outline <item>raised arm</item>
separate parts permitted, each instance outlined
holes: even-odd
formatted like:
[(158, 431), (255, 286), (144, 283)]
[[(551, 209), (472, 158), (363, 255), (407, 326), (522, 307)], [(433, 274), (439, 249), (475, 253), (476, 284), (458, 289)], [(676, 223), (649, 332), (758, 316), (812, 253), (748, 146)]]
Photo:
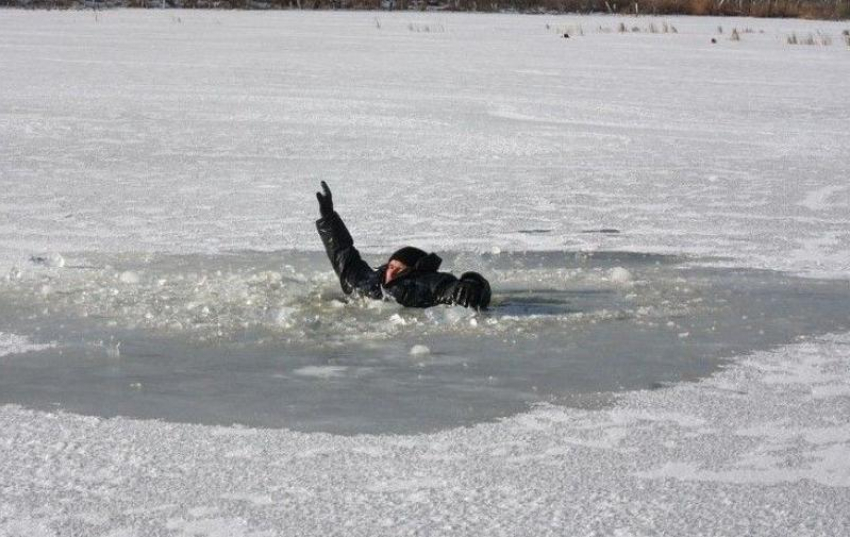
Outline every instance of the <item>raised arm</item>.
[(347, 294), (357, 291), (364, 295), (380, 297), (380, 284), (379, 277), (376, 273), (361, 257), (358, 251), (353, 244), (353, 240), (343, 221), (334, 210), (331, 191), (326, 183), (321, 181), (323, 193), (316, 192), (321, 218), (316, 223), (317, 229), (333, 268), (339, 278), (343, 291)]

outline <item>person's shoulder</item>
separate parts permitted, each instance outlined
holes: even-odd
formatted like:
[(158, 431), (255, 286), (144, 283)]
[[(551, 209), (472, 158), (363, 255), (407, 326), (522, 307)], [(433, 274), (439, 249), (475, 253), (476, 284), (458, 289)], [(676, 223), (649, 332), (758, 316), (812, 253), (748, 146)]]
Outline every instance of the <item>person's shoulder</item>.
[(415, 284), (426, 286), (435, 291), (450, 285), (458, 281), (458, 278), (454, 275), (448, 272), (438, 272), (421, 272), (415, 273), (411, 279), (415, 280)]

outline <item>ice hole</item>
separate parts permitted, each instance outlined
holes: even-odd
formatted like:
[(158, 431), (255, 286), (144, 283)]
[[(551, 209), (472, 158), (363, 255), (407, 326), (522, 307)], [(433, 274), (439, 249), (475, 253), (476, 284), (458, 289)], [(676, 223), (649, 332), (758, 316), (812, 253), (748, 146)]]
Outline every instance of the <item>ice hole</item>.
[[(0, 402), (101, 416), (124, 416), (210, 424), (230, 424), (340, 433), (414, 433), (493, 420), (521, 412), (540, 402), (587, 407), (606, 403), (618, 391), (654, 388), (698, 379), (740, 355), (793, 342), (797, 337), (850, 330), (850, 286), (844, 281), (805, 279), (771, 271), (719, 268), (704, 260), (635, 253), (542, 252), (444, 253), (444, 269), (457, 273), (475, 269), (490, 278), (494, 293), (492, 307), (483, 313), (450, 306), (419, 310), (344, 296), (324, 254), (291, 251), (270, 253), (243, 252), (224, 255), (62, 255), (63, 263), (33, 262), (0, 279), (0, 332), (20, 335), (35, 343), (31, 352), (0, 357)], [(383, 259), (370, 257), (375, 267)]]

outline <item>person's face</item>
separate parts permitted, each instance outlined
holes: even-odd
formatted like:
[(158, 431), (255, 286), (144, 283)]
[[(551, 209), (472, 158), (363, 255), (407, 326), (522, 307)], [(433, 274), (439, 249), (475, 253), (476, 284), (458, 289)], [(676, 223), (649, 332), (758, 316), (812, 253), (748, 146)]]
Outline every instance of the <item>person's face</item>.
[(400, 274), (408, 268), (408, 266), (400, 261), (393, 259), (388, 264), (385, 273), (385, 284), (388, 284)]

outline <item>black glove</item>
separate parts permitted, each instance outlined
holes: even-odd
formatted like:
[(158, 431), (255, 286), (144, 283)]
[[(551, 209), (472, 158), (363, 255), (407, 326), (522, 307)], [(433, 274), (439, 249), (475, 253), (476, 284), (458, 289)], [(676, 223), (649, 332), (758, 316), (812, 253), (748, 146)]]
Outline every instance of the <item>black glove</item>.
[(456, 286), (453, 293), (453, 302), (458, 305), (465, 307), (475, 307), (481, 301), (481, 291), (480, 286), (470, 281), (459, 281)]
[(324, 218), (330, 217), (334, 211), (331, 191), (325, 181), (321, 181), (321, 184), (324, 194), (317, 192), (316, 195), (319, 205), (320, 213), (323, 219)]
[(491, 292), (489, 284), (480, 274), (473, 272), (467, 272), (462, 275), (453, 293), (453, 299), (454, 303), (465, 307), (470, 307), (478, 309), (486, 308), (489, 304), (491, 297)]

